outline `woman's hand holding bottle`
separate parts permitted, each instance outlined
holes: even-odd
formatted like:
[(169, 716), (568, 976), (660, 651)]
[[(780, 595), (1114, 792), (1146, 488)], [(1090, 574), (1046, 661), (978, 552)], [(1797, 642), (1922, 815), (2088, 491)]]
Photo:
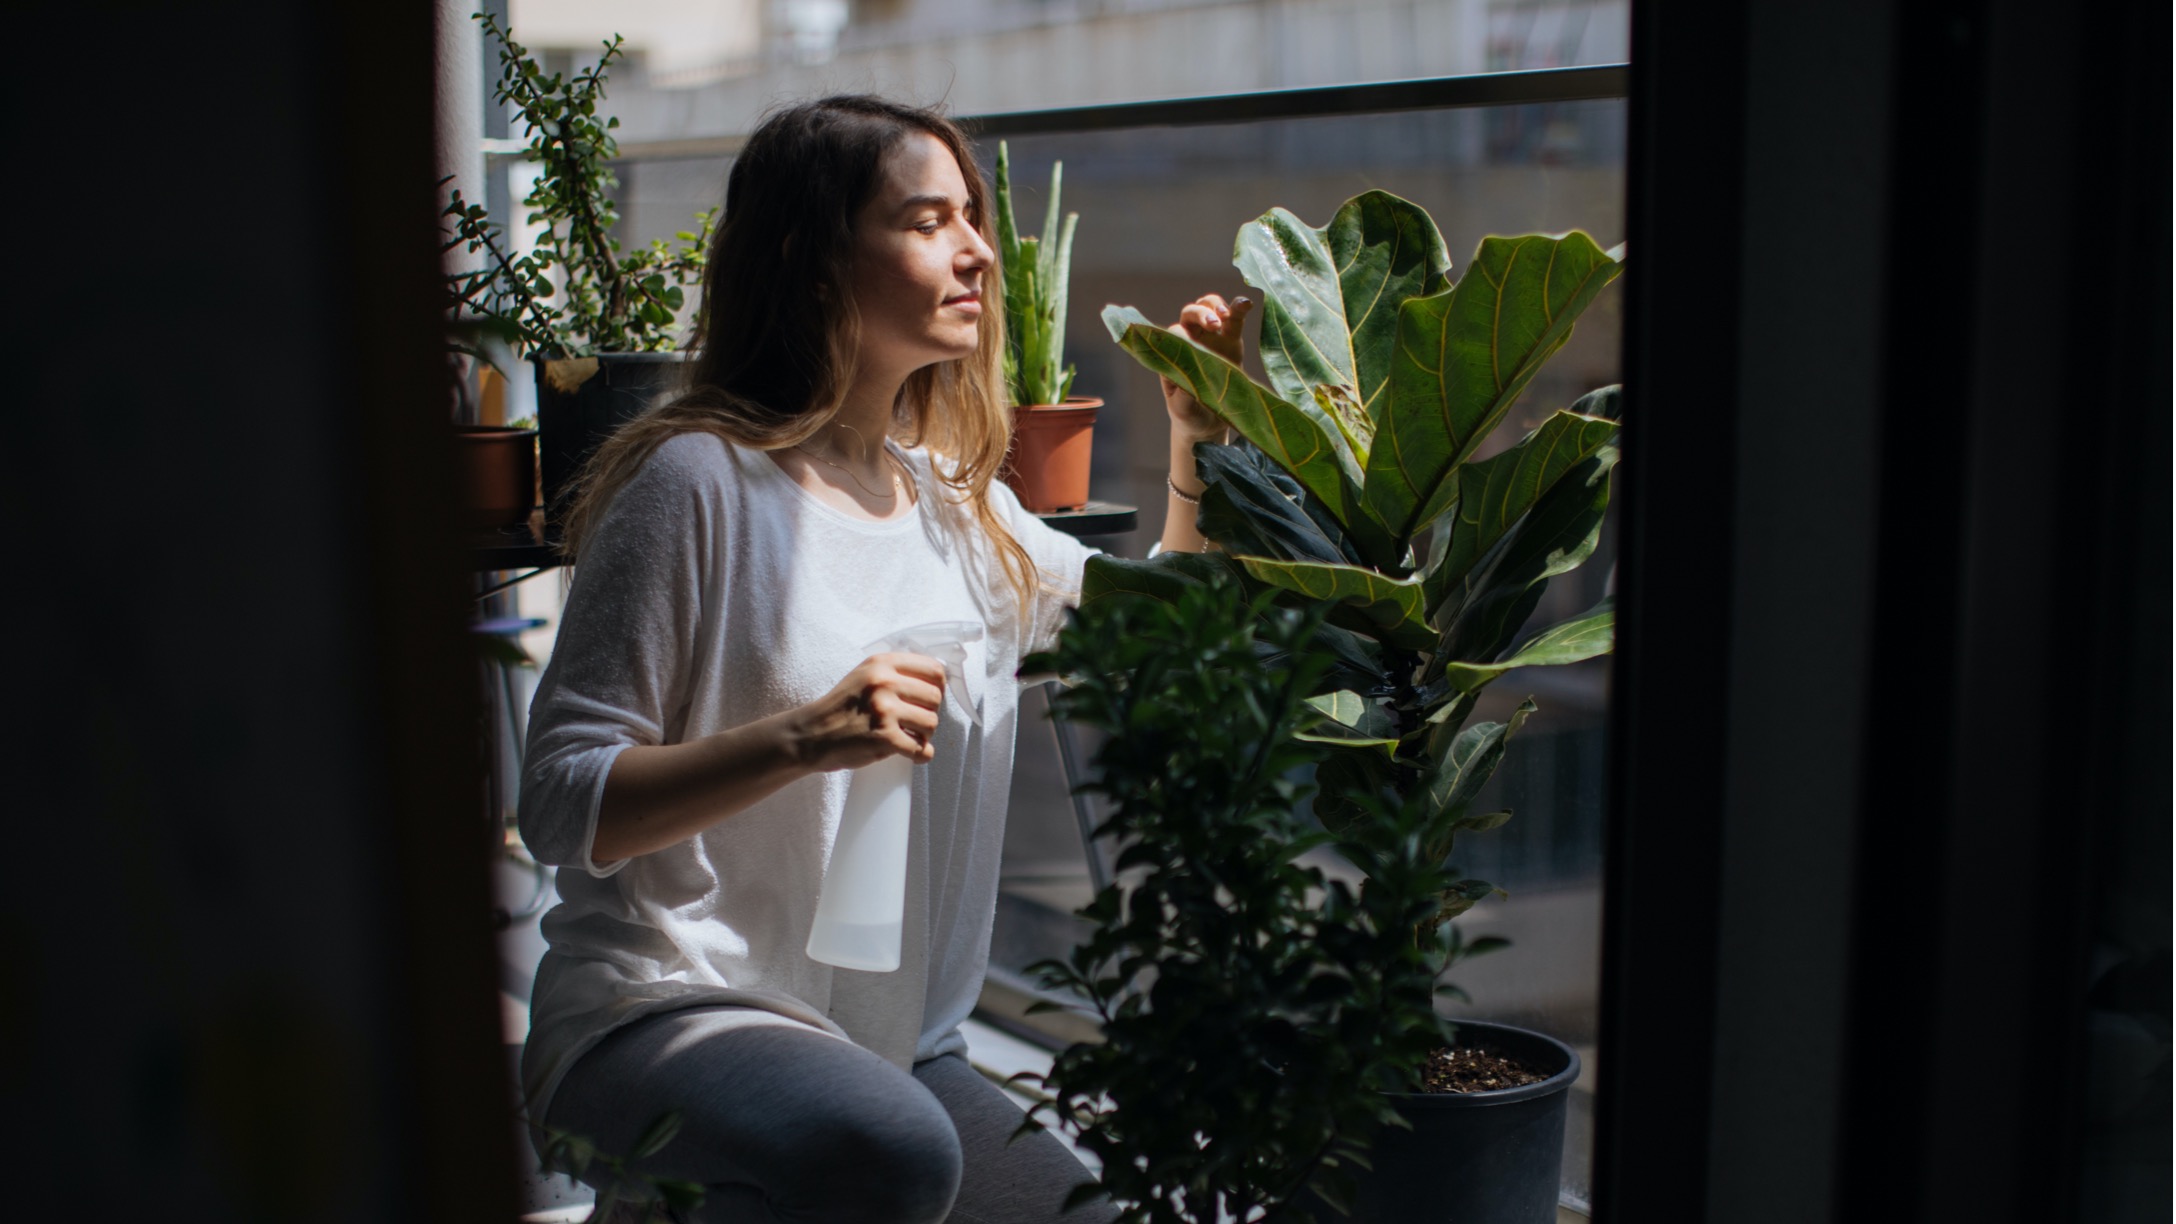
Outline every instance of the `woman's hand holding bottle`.
[(884, 652), (866, 658), (824, 696), (811, 703), (725, 731), (677, 744), (629, 747), (616, 758), (607, 777), (593, 844), (593, 858), (599, 863), (648, 853), (691, 837), (810, 773), (860, 768), (897, 756), (918, 764), (931, 760), (946, 678), (943, 665), (931, 657), (909, 652)]
[(946, 677), (943, 664), (927, 655), (899, 651), (874, 654), (851, 670), (829, 693), (797, 711), (793, 732), (798, 756), (809, 768), (821, 772), (860, 768), (895, 755), (920, 764), (931, 761)]

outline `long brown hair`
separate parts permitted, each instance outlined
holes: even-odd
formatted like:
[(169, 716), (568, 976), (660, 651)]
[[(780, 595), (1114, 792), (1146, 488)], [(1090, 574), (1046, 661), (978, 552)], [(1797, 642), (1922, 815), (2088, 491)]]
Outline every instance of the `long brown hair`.
[[(989, 191), (963, 132), (937, 112), (865, 95), (837, 95), (779, 110), (760, 124), (733, 162), (722, 219), (711, 244), (684, 392), (617, 430), (584, 467), (564, 527), (563, 551), (575, 557), (610, 500), (661, 443), (683, 432), (706, 432), (757, 450), (783, 449), (811, 438), (834, 418), (855, 376), (861, 324), (851, 292), (855, 218), (880, 185), (884, 159), (912, 134), (927, 133), (945, 144), (959, 164), (973, 221), (994, 251)], [(907, 379), (897, 405), (904, 444), (929, 446), (945, 499), (972, 508), (1024, 613), (1041, 585), (1039, 570), (990, 503), (989, 493), (1010, 444), (1010, 415), (1004, 399), (1002, 311), (983, 315), (974, 354), (922, 368)], [(1002, 286), (1001, 269), (993, 264), (982, 280), (992, 289)]]

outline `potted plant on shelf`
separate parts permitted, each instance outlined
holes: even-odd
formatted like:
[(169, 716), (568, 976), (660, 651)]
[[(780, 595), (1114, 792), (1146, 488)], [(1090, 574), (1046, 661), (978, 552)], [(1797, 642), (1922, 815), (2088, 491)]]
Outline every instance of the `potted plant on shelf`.
[(696, 214), (695, 228), (635, 250), (623, 250), (615, 233), (620, 217), (610, 194), (619, 186), (609, 164), (617, 154), (616, 118), (599, 115), (609, 68), (621, 56), (621, 38), (613, 36), (595, 65), (572, 74), (546, 73), (492, 16), (476, 16), (498, 44), (501, 69), (493, 99), (512, 108), (527, 139), (527, 158), (541, 170), (522, 203), (529, 224), (542, 226), (531, 251), (515, 254), (482, 206), (469, 204), (455, 191), (443, 213), (453, 224), (445, 245), (482, 256), (481, 267), (448, 273), (448, 288), (459, 314), (494, 322), (512, 337), (517, 352), (535, 363), (544, 498), (554, 518), (578, 468), (606, 435), (671, 385), (684, 354), (675, 351), (675, 326), (689, 286), (701, 283), (716, 210)]
[(996, 213), (1006, 336), (1004, 371), (1014, 410), (1014, 434), (1005, 477), (1028, 510), (1045, 513), (1079, 508), (1087, 503), (1093, 427), (1102, 399), (1070, 396), (1075, 369), (1063, 362), (1070, 255), (1078, 213), (1060, 215), (1062, 162), (1053, 163), (1044, 227), (1041, 236), (1020, 236), (1013, 207), (1008, 147), (1000, 141), (995, 174)]
[(464, 528), (486, 532), (525, 524), (538, 503), (537, 432), (529, 420), (505, 421), (496, 366), (507, 353), (508, 329), (493, 320), (456, 315), (449, 323), (446, 336), (447, 374), (453, 394), (456, 470)]
[[(1319, 230), (1279, 208), (1240, 230), (1234, 262), (1263, 297), (1262, 358), (1269, 385), (1130, 308), (1110, 306), (1103, 316), (1117, 342), (1149, 368), (1181, 385), (1233, 426), (1245, 444), (1196, 447), (1204, 488), (1198, 525), (1222, 552), (1090, 561), (1083, 604), (1130, 595), (1168, 603), (1223, 575), (1281, 605), (1319, 612), (1315, 641), (1335, 659), (1306, 695), (1326, 719), (1314, 810), (1329, 833), (1344, 837), (1384, 802), (1412, 808), (1419, 861), (1445, 864), (1461, 835), (1503, 825), (1510, 812), (1476, 810), (1479, 793), (1536, 707), (1525, 700), (1504, 720), (1469, 724), (1485, 686), (1515, 668), (1573, 663), (1607, 652), (1614, 628), (1611, 601), (1521, 638), (1548, 582), (1584, 563), (1598, 544), (1617, 452), (1618, 389), (1594, 390), (1499, 453), (1476, 457), (1538, 370), (1565, 342), (1578, 315), (1621, 270), (1621, 252), (1604, 252), (1583, 233), (1484, 238), (1466, 275), (1453, 283), (1444, 240), (1423, 209), (1377, 190), (1352, 198)], [(1429, 1192), (1427, 1168), (1379, 1166), (1359, 1190), (1362, 1213)], [(1476, 1093), (1455, 1110), (1422, 1093), (1400, 1099), (1401, 1116), (1414, 1125), (1516, 1116)], [(1498, 890), (1481, 880), (1445, 883), (1413, 937), (1417, 940)], [(1554, 1152), (1529, 1199), (1554, 1205)]]

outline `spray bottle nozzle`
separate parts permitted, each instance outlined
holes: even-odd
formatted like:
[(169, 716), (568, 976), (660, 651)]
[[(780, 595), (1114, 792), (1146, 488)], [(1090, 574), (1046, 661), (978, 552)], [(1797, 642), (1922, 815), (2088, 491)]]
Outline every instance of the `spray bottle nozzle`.
[(919, 625), (892, 633), (864, 648), (865, 655), (892, 650), (922, 654), (938, 660), (945, 668), (948, 693), (957, 694), (959, 704), (975, 727), (981, 727), (981, 705), (971, 698), (965, 682), (966, 643), (983, 640), (984, 625), (973, 621), (941, 621)]

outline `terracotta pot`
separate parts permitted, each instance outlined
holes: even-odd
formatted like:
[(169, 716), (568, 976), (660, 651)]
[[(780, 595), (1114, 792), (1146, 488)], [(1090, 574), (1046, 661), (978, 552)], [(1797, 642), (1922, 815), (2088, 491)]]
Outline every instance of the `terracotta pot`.
[(1103, 400), (1091, 397), (1070, 397), (1061, 405), (1016, 406), (1013, 410), (1013, 439), (1003, 477), (1028, 510), (1039, 513), (1078, 509), (1087, 503), (1093, 425)]
[(457, 463), (464, 525), (474, 528), (496, 528), (524, 524), (538, 502), (537, 431), (511, 429), (495, 426), (456, 426)]

